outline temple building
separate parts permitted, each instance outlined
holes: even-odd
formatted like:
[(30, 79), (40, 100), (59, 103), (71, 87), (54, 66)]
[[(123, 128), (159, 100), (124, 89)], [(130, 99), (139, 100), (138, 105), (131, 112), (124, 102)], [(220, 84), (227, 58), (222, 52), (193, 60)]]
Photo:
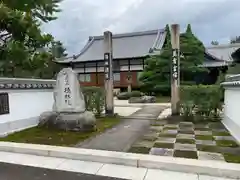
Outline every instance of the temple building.
[[(160, 52), (165, 43), (166, 33), (164, 29), (157, 30), (145, 31), (139, 32), (135, 32), (120, 34), (113, 34), (113, 65), (114, 87), (123, 89), (127, 87), (129, 83), (129, 77), (133, 89), (139, 87), (139, 83), (138, 79), (139, 75), (143, 70), (145, 60), (150, 56)], [(57, 61), (64, 66), (71, 66), (79, 75), (79, 80), (82, 85), (87, 86), (104, 86), (104, 51), (103, 36), (90, 36), (88, 41), (79, 54)], [(224, 72), (233, 61), (232, 54), (240, 49), (240, 45), (236, 46), (232, 45), (224, 46), (220, 45), (206, 48), (205, 57), (202, 67), (209, 67), (210, 73), (204, 78), (207, 79), (207, 83), (213, 83), (215, 82), (220, 70)]]

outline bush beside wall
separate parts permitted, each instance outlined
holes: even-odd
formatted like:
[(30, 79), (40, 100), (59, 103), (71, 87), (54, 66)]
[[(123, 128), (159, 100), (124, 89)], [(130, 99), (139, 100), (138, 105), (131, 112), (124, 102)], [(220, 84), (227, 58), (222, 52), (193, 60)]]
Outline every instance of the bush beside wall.
[(132, 97), (141, 97), (143, 94), (139, 91), (133, 91), (131, 92), (123, 92), (118, 94), (117, 96), (118, 100), (127, 100), (131, 98)]
[(215, 121), (220, 119), (220, 113), (222, 109), (222, 105), (221, 101), (222, 93), (221, 89), (219, 85), (196, 85), (192, 86), (182, 86), (181, 89), (181, 99), (180, 103), (181, 109), (181, 115), (185, 117), (187, 120), (200, 121), (206, 120), (208, 121), (210, 120)]
[(83, 87), (82, 90), (84, 96), (86, 107), (86, 108), (88, 111), (92, 111), (96, 116), (100, 116), (104, 109), (105, 103), (105, 98), (104, 89), (103, 89), (99, 87)]

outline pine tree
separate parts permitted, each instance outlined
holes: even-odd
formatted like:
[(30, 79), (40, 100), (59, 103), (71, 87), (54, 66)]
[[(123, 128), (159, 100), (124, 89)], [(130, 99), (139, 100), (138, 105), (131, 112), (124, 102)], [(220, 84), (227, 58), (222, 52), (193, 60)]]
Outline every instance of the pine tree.
[(142, 82), (141, 89), (146, 92), (159, 92), (164, 95), (168, 95), (168, 94), (170, 90), (170, 71), (171, 73), (170, 65), (172, 54), (171, 45), (170, 32), (168, 24), (165, 29), (166, 35), (165, 43), (163, 49), (161, 50), (161, 54), (152, 56), (148, 59), (146, 61), (144, 70), (140, 77), (140, 82)]
[(197, 74), (199, 74), (206, 71), (206, 69), (204, 68), (199, 68), (199, 65), (203, 64), (204, 56), (205, 49), (203, 45), (203, 44), (192, 32), (190, 24), (189, 24), (185, 33), (181, 34), (180, 39), (180, 50), (182, 53), (184, 57), (180, 59), (180, 83), (184, 85), (185, 84), (190, 84), (188, 85), (194, 84), (196, 83), (195, 79)]
[[(142, 83), (141, 87), (143, 91), (148, 92), (154, 92), (159, 93), (163, 95), (170, 95), (171, 79), (171, 67), (172, 53), (170, 31), (168, 26), (166, 26), (166, 38), (165, 43), (160, 55), (151, 56), (150, 58), (146, 60), (146, 65), (140, 79)], [(207, 70), (204, 68), (200, 68), (198, 65), (202, 64), (204, 57), (204, 52), (205, 50), (202, 42), (193, 34), (191, 29), (191, 25), (188, 25), (187, 29), (185, 33), (181, 34), (180, 39), (180, 51), (183, 56), (180, 60), (180, 84), (185, 85), (196, 84), (195, 78), (197, 74), (198, 74)]]

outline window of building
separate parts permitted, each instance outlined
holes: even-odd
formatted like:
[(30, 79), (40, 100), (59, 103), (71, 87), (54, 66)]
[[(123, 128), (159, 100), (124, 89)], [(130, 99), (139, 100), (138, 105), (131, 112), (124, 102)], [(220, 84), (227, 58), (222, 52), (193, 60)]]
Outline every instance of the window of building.
[(91, 75), (89, 74), (85, 74), (85, 82), (91, 82)]
[(120, 81), (120, 73), (114, 73), (113, 76), (114, 81)]
[(82, 82), (91, 82), (91, 74), (79, 74), (79, 81)]

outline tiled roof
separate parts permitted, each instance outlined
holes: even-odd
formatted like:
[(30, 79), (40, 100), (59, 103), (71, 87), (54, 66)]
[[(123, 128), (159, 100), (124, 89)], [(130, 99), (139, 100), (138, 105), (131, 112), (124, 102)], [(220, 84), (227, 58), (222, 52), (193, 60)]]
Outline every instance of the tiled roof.
[(231, 62), (221, 61), (207, 61), (205, 60), (202, 65), (198, 66), (201, 67), (217, 67), (228, 66), (232, 63)]
[[(113, 35), (113, 58), (116, 59), (127, 58), (142, 57), (150, 54), (156, 50), (160, 50), (162, 47), (164, 43), (166, 34), (164, 29), (159, 29), (161, 30), (155, 30), (139, 32), (130, 33), (118, 34)], [(103, 36), (93, 36), (88, 38), (90, 39), (89, 40), (85, 46), (79, 54), (74, 57), (66, 59), (61, 62), (81, 62), (90, 61), (103, 60), (104, 48), (103, 40), (104, 42)]]
[(236, 43), (236, 44), (219, 45), (213, 46), (206, 48), (206, 52), (210, 54), (212, 56), (220, 60), (225, 61), (233, 61), (232, 54), (237, 50), (240, 48), (240, 43)]

